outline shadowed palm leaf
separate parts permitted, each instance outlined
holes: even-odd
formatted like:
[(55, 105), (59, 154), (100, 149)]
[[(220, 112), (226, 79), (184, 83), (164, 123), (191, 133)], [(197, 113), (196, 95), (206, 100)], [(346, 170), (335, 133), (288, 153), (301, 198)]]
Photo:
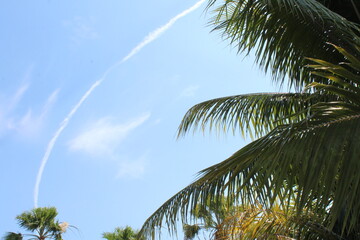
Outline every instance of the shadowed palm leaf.
[[(294, 204), (299, 213), (304, 209), (323, 214), (327, 221), (327, 227), (341, 234), (354, 235), (358, 228), (360, 216), (360, 173), (360, 147), (360, 90), (359, 83), (360, 61), (342, 48), (335, 47), (348, 60), (346, 64), (335, 65), (325, 61), (312, 59), (315, 64), (310, 66), (313, 70), (313, 74), (327, 79), (308, 85), (308, 93), (283, 95), (288, 98), (287, 103), (277, 107), (276, 94), (257, 95), (250, 101), (252, 96), (242, 97), (237, 96), (229, 106), (223, 103), (226, 98), (209, 101), (196, 106), (187, 113), (180, 128), (180, 134), (189, 131), (190, 127), (215, 123), (222, 127), (239, 125), (241, 129), (249, 128), (259, 135), (264, 135), (241, 149), (226, 160), (201, 171), (197, 180), (163, 204), (145, 223), (141, 231), (145, 236), (150, 236), (164, 221), (172, 231), (176, 230), (175, 221), (180, 216), (184, 221), (191, 210), (195, 208), (199, 202), (205, 203), (207, 199), (218, 199), (225, 195), (232, 196), (242, 204), (251, 204), (258, 203), (269, 209), (277, 198), (285, 207), (290, 204), (290, 196), (295, 195)], [(259, 95), (265, 104), (254, 104), (255, 109), (249, 114), (252, 104)], [(254, 121), (252, 125), (240, 122), (244, 120)], [(355, 46), (356, 51), (360, 56), (360, 50)], [(264, 101), (274, 98), (274, 101)]]
[(342, 57), (325, 43), (330, 42), (343, 48), (355, 54), (353, 46), (359, 33), (360, 16), (356, 14), (360, 7), (360, 1), (344, 0), (340, 1), (336, 0), (227, 0), (217, 4), (219, 0), (210, 0), (208, 7), (216, 6), (215, 15), (210, 23), (215, 26), (214, 30), (218, 31), (234, 45), (236, 45), (239, 52), (255, 50), (256, 61), (265, 71), (269, 71), (273, 74), (274, 80), (282, 82), (285, 76), (289, 76), (289, 84), (293, 86), (302, 86), (311, 82), (315, 79), (320, 80), (315, 76), (310, 76), (304, 67), (304, 56), (311, 56), (334, 63), (341, 61)]

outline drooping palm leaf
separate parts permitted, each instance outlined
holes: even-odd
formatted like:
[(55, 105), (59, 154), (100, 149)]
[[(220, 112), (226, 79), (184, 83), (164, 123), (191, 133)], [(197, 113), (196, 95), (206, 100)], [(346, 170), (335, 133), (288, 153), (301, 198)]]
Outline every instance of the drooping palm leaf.
[(258, 94), (249, 94), (225, 97), (214, 99), (200, 103), (191, 108), (185, 115), (179, 127), (178, 136), (183, 135), (191, 129), (195, 130), (199, 128), (204, 131), (208, 127), (210, 131), (214, 130), (219, 131), (223, 130), (225, 132), (232, 130), (234, 134), (238, 128), (244, 136), (247, 132), (251, 136), (260, 137), (272, 130), (277, 126), (299, 121), (305, 118), (308, 113), (305, 111), (308, 107), (316, 102), (327, 100), (337, 100), (333, 95), (324, 95), (304, 93), (260, 93)]
[[(290, 127), (275, 130), (268, 135), (255, 141), (243, 148), (228, 159), (222, 162), (202, 171), (199, 179), (169, 200), (148, 219), (144, 226), (144, 230), (152, 230), (165, 219), (167, 224), (171, 225), (177, 220), (179, 210), (182, 216), (186, 217), (187, 210), (195, 208), (198, 201), (204, 201), (208, 198), (226, 194), (236, 194), (244, 202), (251, 202), (260, 201), (262, 205), (269, 207), (278, 196), (285, 203), (289, 194), (296, 190), (291, 187), (284, 189), (285, 184), (293, 187), (294, 183), (299, 185), (297, 201), (297, 206), (301, 209), (305, 207), (319, 209), (323, 209), (333, 203), (334, 222), (345, 203), (356, 213), (360, 210), (360, 204), (357, 198), (360, 192), (357, 186), (360, 181), (360, 177), (357, 173), (360, 169), (360, 164), (357, 160), (360, 150), (353, 148), (351, 144), (360, 144), (360, 130), (359, 123), (360, 115), (358, 118), (334, 123), (329, 122), (322, 125), (313, 125), (311, 130), (304, 126), (300, 126), (296, 129)], [(349, 216), (354, 221), (360, 216), (356, 215)]]
[[(341, 61), (342, 57), (325, 43), (330, 42), (353, 52), (354, 41), (359, 34), (359, 28), (353, 17), (347, 19), (338, 14), (347, 13), (355, 13), (355, 8), (350, 4), (346, 4), (343, 0), (338, 8), (333, 5), (337, 0), (320, 1), (312, 0), (228, 0), (218, 4), (218, 0), (209, 0), (209, 7), (216, 5), (215, 13), (211, 23), (216, 31), (220, 31), (225, 38), (229, 39), (232, 44), (237, 46), (239, 52), (255, 50), (256, 61), (265, 71), (270, 71), (276, 81), (283, 82), (288, 75), (290, 85), (300, 87), (320, 78), (311, 75), (304, 67), (305, 63), (304, 56), (311, 56), (334, 63)], [(360, 8), (359, 0), (355, 5)]]

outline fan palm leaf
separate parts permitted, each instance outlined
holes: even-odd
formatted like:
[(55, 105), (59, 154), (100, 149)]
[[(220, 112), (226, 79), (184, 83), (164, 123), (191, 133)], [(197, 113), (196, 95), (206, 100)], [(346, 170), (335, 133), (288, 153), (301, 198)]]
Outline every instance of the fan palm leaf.
[[(165, 202), (144, 224), (141, 233), (149, 237), (165, 222), (172, 232), (176, 230), (176, 221), (180, 216), (184, 221), (188, 216), (190, 211), (200, 203), (204, 204), (209, 199), (219, 199), (225, 195), (243, 204), (259, 203), (269, 209), (277, 200), (285, 207), (290, 205), (290, 196), (295, 195), (294, 202), (298, 214), (304, 209), (323, 214), (328, 219), (326, 227), (331, 229), (340, 225), (340, 234), (352, 234), (360, 224), (360, 202), (357, 198), (360, 194), (360, 160), (360, 88), (358, 81), (360, 63), (358, 59), (341, 47), (336, 47), (337, 51), (347, 58), (347, 63), (335, 65), (326, 61), (313, 59), (312, 72), (321, 77), (326, 77), (326, 81), (314, 82), (307, 87), (311, 89), (310, 95), (287, 95), (294, 98), (301, 96), (298, 100), (288, 101), (289, 105), (276, 108), (276, 101), (265, 105), (253, 105), (257, 108), (263, 106), (263, 110), (252, 110), (268, 120), (256, 120), (256, 116), (235, 107), (230, 112), (222, 102), (225, 99), (210, 101), (210, 107), (204, 104), (193, 113), (187, 114), (180, 129), (180, 134), (189, 130), (193, 126), (210, 124), (217, 121), (225, 126), (245, 119), (250, 120), (255, 119), (253, 125), (243, 125), (249, 128), (254, 128), (259, 133), (265, 132), (266, 134), (242, 148), (227, 159), (200, 172), (198, 179)], [(248, 100), (250, 97), (238, 97), (236, 105)], [(275, 116), (266, 113), (267, 107), (274, 111)], [(245, 108), (250, 109), (251, 104), (244, 104)], [(276, 119), (280, 124), (271, 123)], [(257, 124), (263, 125), (257, 130)], [(238, 114), (236, 118), (231, 115)]]
[(19, 226), (24, 228), (28, 231), (33, 233), (31, 234), (22, 234), (10, 233), (5, 236), (5, 240), (14, 240), (21, 239), (25, 236), (32, 237), (28, 239), (39, 239), (37, 240), (51, 239), (62, 240), (62, 234), (66, 231), (68, 227), (77, 228), (72, 226), (65, 222), (60, 223), (56, 218), (58, 213), (55, 207), (43, 207), (41, 208), (35, 208), (29, 211), (26, 211), (16, 217), (18, 221)]

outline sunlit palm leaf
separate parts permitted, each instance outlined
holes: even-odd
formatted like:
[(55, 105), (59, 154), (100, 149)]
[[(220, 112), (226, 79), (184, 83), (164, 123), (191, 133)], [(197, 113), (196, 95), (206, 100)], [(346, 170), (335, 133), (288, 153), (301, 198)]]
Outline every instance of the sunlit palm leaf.
[(248, 133), (252, 136), (259, 137), (269, 132), (277, 126), (299, 121), (305, 118), (307, 114), (306, 109), (315, 102), (327, 100), (335, 100), (335, 96), (328, 96), (316, 94), (302, 93), (261, 93), (259, 94), (249, 94), (226, 97), (210, 100), (196, 105), (189, 110), (185, 115), (179, 127), (179, 136), (188, 132), (191, 128), (195, 130), (199, 128), (204, 131), (207, 126), (210, 130), (225, 131), (231, 130), (234, 132), (238, 129), (244, 134)]

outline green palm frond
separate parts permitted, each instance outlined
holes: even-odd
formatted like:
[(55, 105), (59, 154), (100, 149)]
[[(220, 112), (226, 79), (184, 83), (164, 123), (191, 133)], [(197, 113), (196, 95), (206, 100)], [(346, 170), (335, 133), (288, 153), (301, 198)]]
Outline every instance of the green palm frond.
[[(293, 203), (299, 215), (303, 209), (317, 213), (322, 213), (326, 220), (325, 230), (337, 229), (335, 234), (352, 234), (360, 225), (360, 202), (358, 198), (360, 194), (360, 89), (359, 81), (360, 61), (343, 48), (335, 47), (348, 61), (337, 66), (326, 61), (313, 59), (312, 73), (327, 79), (325, 81), (315, 82), (309, 86), (311, 94), (302, 102), (297, 99), (290, 101), (286, 107), (277, 108), (276, 101), (266, 105), (254, 105), (256, 113), (267, 120), (256, 120), (252, 127), (256, 129), (257, 124), (266, 126), (267, 133), (263, 126), (259, 127), (258, 133), (266, 132), (266, 134), (242, 148), (226, 160), (201, 171), (197, 180), (172, 197), (148, 218), (140, 232), (146, 236), (151, 236), (164, 222), (172, 232), (176, 230), (176, 221), (179, 217), (185, 222), (193, 209), (211, 199), (221, 199), (224, 195), (242, 204), (259, 203), (266, 208), (271, 208), (278, 200), (285, 208)], [(246, 99), (242, 96), (227, 108), (224, 104), (229, 98), (221, 99), (195, 106), (196, 111), (186, 115), (179, 131), (186, 132), (192, 126), (198, 124), (218, 124), (231, 125), (235, 123), (241, 125), (240, 121), (249, 120), (255, 116), (236, 106)], [(288, 98), (295, 98), (302, 95), (288, 95)], [(251, 109), (251, 104), (244, 104), (244, 108)], [(299, 110), (307, 115), (295, 114)], [(279, 120), (281, 124), (271, 123)], [(296, 196), (293, 200), (288, 196)], [(239, 117), (234, 117), (237, 113)]]
[[(239, 52), (255, 50), (256, 61), (265, 72), (270, 71), (276, 81), (284, 82), (285, 76), (289, 76), (289, 85), (300, 87), (319, 79), (315, 76), (311, 76), (304, 66), (305, 64), (304, 56), (311, 56), (334, 63), (342, 61), (342, 55), (335, 52), (325, 43), (330, 42), (349, 51), (354, 52), (353, 46), (359, 33), (359, 25), (350, 21), (338, 14), (335, 10), (328, 7), (333, 0), (325, 1), (305, 0), (228, 0), (218, 5), (218, 0), (210, 0), (208, 7), (216, 6), (215, 15), (211, 21), (215, 31), (220, 31), (225, 38), (229, 39), (231, 44), (237, 46)], [(342, 4), (340, 9), (349, 13), (354, 11), (351, 5)]]
[(191, 108), (185, 115), (179, 127), (178, 136), (186, 134), (191, 128), (195, 130), (199, 128), (204, 131), (208, 127), (210, 131), (212, 130), (228, 132), (230, 128), (234, 134), (238, 128), (244, 136), (247, 132), (252, 137), (259, 137), (269, 132), (277, 126), (299, 121), (305, 118), (308, 113), (305, 110), (311, 105), (316, 102), (332, 99), (337, 100), (333, 96), (329, 96), (316, 94), (302, 93), (261, 93), (259, 94), (249, 94), (225, 97), (211, 100), (198, 104)]

